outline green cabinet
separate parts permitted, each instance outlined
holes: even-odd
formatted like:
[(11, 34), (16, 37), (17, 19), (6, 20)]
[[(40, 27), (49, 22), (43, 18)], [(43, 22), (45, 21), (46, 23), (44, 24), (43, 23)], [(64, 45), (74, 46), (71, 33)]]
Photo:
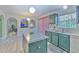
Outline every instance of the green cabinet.
[(57, 46), (58, 46), (58, 33), (52, 32), (52, 42), (51, 43)]
[(52, 24), (56, 24), (57, 26), (58, 20), (58, 14), (54, 13), (56, 14), (49, 15), (49, 23)]
[(79, 6), (76, 7), (76, 11), (77, 17), (76, 15), (77, 19), (77, 21), (76, 19), (78, 25), (79, 23)]
[(70, 52), (70, 36), (68, 35), (63, 34), (59, 34), (59, 47), (68, 52)]
[(48, 31), (45, 31), (45, 35), (48, 36), (47, 41), (51, 43), (52, 41), (52, 32)]
[(49, 42), (57, 46), (58, 46), (58, 33), (47, 31), (46, 30), (45, 35), (49, 37), (47, 39), (48, 41)]
[(40, 41), (34, 42), (29, 44), (29, 53), (47, 53), (47, 39), (45, 39)]
[(63, 34), (54, 32), (48, 31), (46, 31), (45, 34), (46, 35), (48, 36), (47, 40), (49, 40), (47, 41), (58, 47), (66, 51), (66, 52), (70, 52), (70, 35)]

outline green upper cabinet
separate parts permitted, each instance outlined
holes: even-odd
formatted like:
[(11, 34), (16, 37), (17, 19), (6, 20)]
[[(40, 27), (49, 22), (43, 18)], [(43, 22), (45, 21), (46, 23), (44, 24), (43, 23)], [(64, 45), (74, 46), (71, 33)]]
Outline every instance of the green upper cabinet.
[(57, 26), (58, 20), (58, 14), (51, 14), (53, 15), (49, 15), (49, 24), (56, 24)]
[(45, 39), (40, 41), (34, 42), (29, 44), (29, 53), (47, 53), (47, 39)]
[(57, 46), (58, 46), (58, 33), (52, 32), (52, 44), (53, 44)]
[(48, 36), (47, 41), (51, 43), (52, 41), (52, 32), (48, 31), (45, 31), (45, 35)]
[(70, 52), (70, 36), (68, 35), (63, 34), (59, 34), (59, 47), (65, 50), (65, 51)]
[(0, 37), (2, 37), (2, 16), (0, 16)]
[(79, 23), (79, 6), (76, 7), (76, 8), (77, 20), (76, 19), (78, 25)]

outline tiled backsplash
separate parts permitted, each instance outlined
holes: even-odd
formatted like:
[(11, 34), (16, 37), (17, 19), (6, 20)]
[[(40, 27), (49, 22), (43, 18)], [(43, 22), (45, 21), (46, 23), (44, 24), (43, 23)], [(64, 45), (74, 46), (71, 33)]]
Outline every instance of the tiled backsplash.
[[(79, 25), (77, 25), (77, 27), (73, 29), (71, 28), (57, 28), (58, 33), (59, 32), (65, 33), (70, 33), (79, 35)], [(62, 31), (63, 31), (64, 32), (62, 32)]]

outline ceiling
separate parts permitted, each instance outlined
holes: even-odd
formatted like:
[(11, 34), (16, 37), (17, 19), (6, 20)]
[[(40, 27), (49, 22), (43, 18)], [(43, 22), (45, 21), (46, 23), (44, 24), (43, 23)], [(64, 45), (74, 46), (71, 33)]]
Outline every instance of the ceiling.
[[(75, 11), (75, 7), (77, 6), (68, 6), (70, 7), (66, 10), (63, 10), (62, 5), (0, 5), (0, 10), (1, 10), (5, 13), (17, 15), (31, 16), (41, 16), (52, 12), (56, 12), (55, 11), (59, 13), (60, 14), (66, 13), (73, 12)], [(29, 8), (31, 7), (35, 7), (36, 11), (35, 14), (30, 14), (29, 12)]]

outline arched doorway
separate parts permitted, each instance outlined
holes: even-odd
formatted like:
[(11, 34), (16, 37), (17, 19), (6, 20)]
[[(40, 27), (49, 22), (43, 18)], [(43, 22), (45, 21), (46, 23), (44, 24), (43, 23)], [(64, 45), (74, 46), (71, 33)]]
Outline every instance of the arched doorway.
[(12, 17), (11, 16), (8, 20), (7, 25), (8, 23), (8, 35), (9, 37), (14, 36), (18, 35), (17, 34), (17, 22), (16, 18)]

